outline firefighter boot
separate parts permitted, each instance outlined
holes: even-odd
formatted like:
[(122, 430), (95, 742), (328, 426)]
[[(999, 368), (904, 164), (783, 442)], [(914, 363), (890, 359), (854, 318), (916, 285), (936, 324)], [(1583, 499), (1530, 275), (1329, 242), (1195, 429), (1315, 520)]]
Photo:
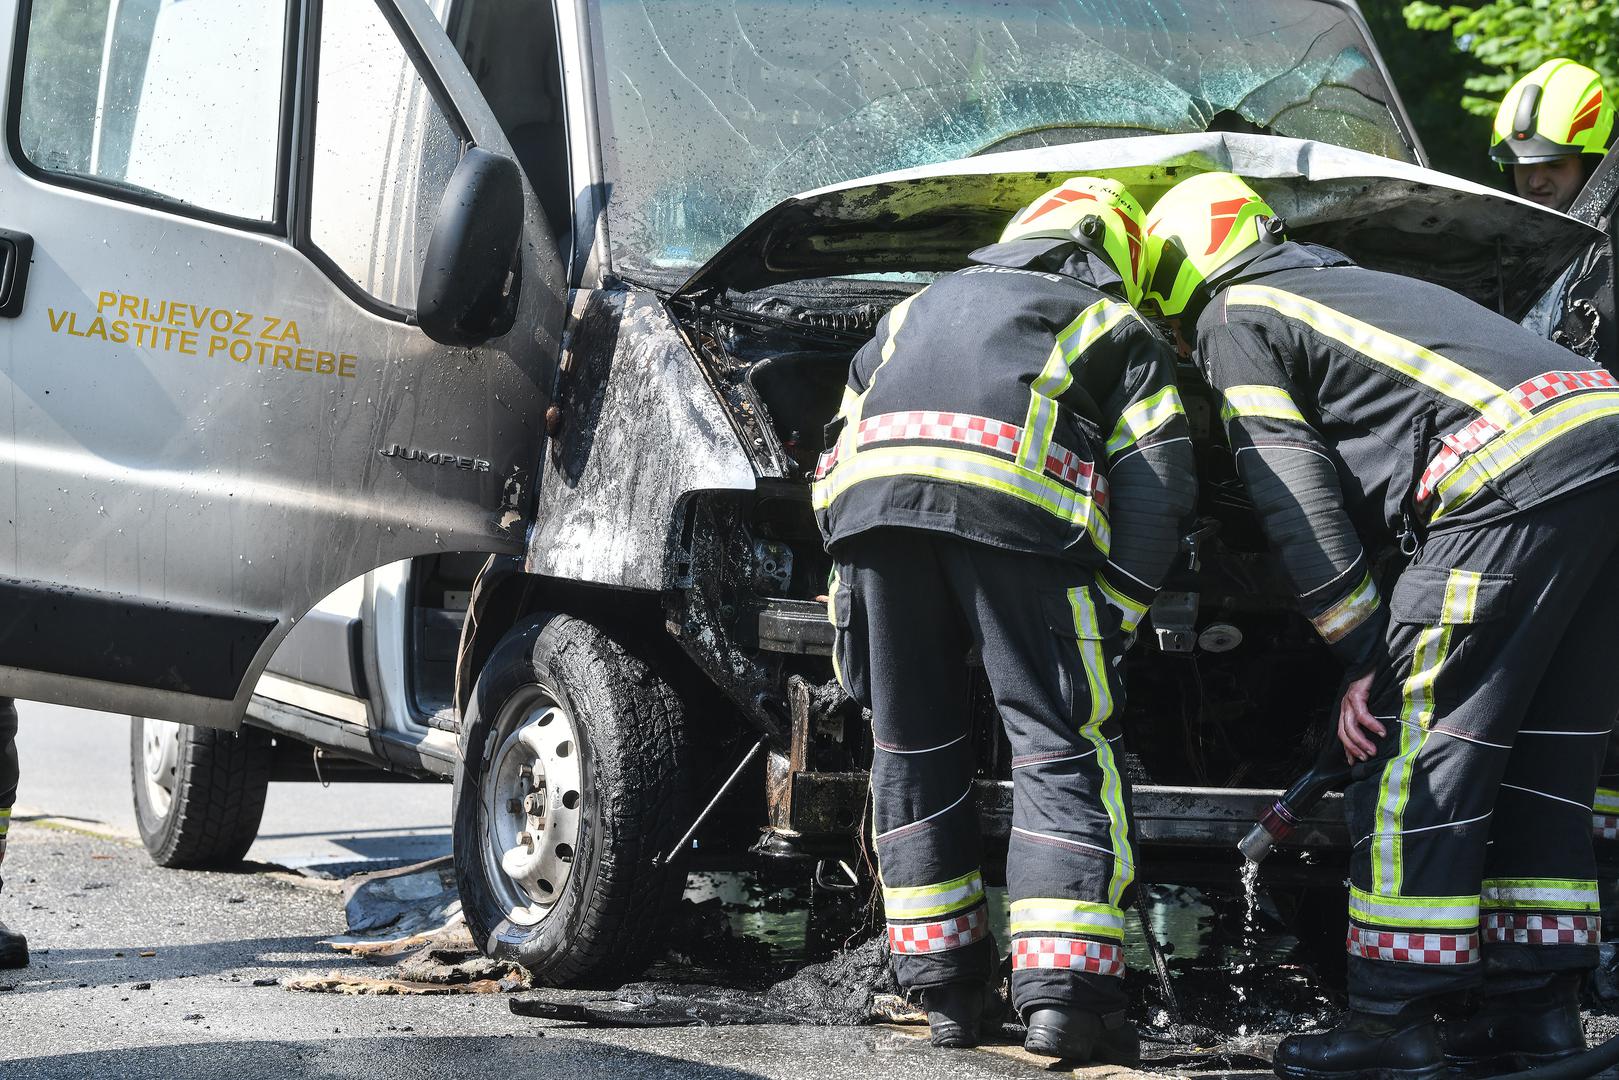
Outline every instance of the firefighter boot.
[(0, 922), (0, 970), (24, 968), (29, 964), (29, 955), (26, 940), (24, 936), (9, 929), (4, 922)]
[(1295, 1034), (1283, 1040), (1272, 1059), (1276, 1075), (1293, 1080), (1429, 1080), (1445, 1073), (1445, 1058), (1431, 1010), (1410, 1009), (1393, 1016), (1353, 1011), (1336, 1027), (1320, 1034)]
[(1446, 1062), (1452, 1070), (1480, 1076), (1525, 1069), (1579, 1053), (1586, 1048), (1578, 998), (1580, 975), (1563, 975), (1546, 984), (1483, 997), (1478, 1010), (1467, 1019), (1443, 1025), (1441, 1035)]
[(928, 1017), (931, 1045), (943, 1048), (971, 1048), (979, 1045), (982, 1020), (989, 1006), (987, 988), (980, 982), (956, 982), (938, 986), (925, 988), (921, 992), (922, 1003)]
[(1070, 1006), (1047, 1006), (1032, 1010), (1027, 1019), (1027, 1031), (1024, 1046), (1029, 1053), (1083, 1063), (1111, 1064), (1135, 1068), (1141, 1063), (1139, 1036), (1122, 1011), (1101, 1015)]

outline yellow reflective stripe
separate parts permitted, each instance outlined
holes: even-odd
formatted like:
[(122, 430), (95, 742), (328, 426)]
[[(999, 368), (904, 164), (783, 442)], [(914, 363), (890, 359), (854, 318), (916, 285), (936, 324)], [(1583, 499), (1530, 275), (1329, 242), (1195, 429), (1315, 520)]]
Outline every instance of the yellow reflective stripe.
[(1121, 908), (1113, 905), (1061, 898), (1028, 898), (1012, 902), (1010, 909), (1010, 932), (1014, 935), (1026, 933), (1068, 933), (1107, 937), (1122, 940), (1124, 936), (1124, 916)]
[(970, 450), (941, 447), (869, 447), (845, 461), (813, 489), (813, 508), (821, 511), (852, 486), (871, 479), (909, 475), (954, 482), (995, 490), (1041, 507), (1064, 521), (1087, 528), (1094, 545), (1105, 556), (1110, 546), (1110, 526), (1106, 515), (1089, 496), (1041, 474), (1035, 474), (1002, 459)]
[(1354, 590), (1327, 610), (1314, 618), (1312, 622), (1318, 633), (1326, 643), (1333, 644), (1343, 639), (1377, 611), (1380, 605), (1380, 598), (1369, 571)]
[(1170, 385), (1146, 400), (1135, 403), (1122, 413), (1107, 443), (1107, 455), (1111, 458), (1177, 417), (1186, 415), (1177, 387)]
[(1121, 626), (1126, 633), (1135, 629), (1148, 610), (1148, 606), (1135, 601), (1111, 585), (1103, 575), (1098, 574), (1095, 583), (1112, 604), (1120, 609), (1122, 617)]
[(1043, 469), (1046, 456), (1054, 433), (1058, 410), (1055, 399), (1071, 385), (1072, 374), (1065, 360), (1060, 342), (1053, 346), (1041, 375), (1032, 383), (1030, 400), (1025, 419), (1020, 450), (1017, 459), (1018, 465), (1031, 470)]
[(984, 901), (984, 891), (980, 873), (976, 870), (944, 882), (923, 886), (895, 888), (884, 885), (883, 895), (887, 918), (892, 919), (909, 919), (929, 917), (946, 914)]
[(1117, 907), (1133, 878), (1133, 855), (1130, 847), (1128, 813), (1123, 800), (1123, 784), (1111, 746), (1102, 730), (1103, 723), (1112, 715), (1114, 706), (1109, 683), (1109, 671), (1095, 605), (1086, 587), (1068, 589), (1076, 638), (1089, 689), (1090, 715), (1078, 731), (1095, 749), (1095, 757), (1102, 775), (1101, 800), (1109, 818), (1114, 865), (1108, 888), (1108, 901)]
[(1586, 424), (1619, 414), (1619, 391), (1589, 391), (1557, 402), (1543, 409), (1527, 421), (1512, 425), (1481, 448), (1464, 457), (1458, 465), (1435, 486), (1440, 505), (1431, 519), (1436, 521), (1442, 516), (1463, 506), (1487, 484), (1557, 438)]
[(1234, 386), (1222, 391), (1223, 402), (1221, 413), (1222, 421), (1228, 421), (1235, 417), (1262, 417), (1304, 423), (1305, 419), (1288, 393), (1281, 388), (1256, 384)]
[(1476, 926), (1479, 920), (1480, 899), (1478, 895), (1449, 897), (1401, 897), (1370, 893), (1351, 886), (1349, 908), (1352, 917), (1363, 924), (1381, 926), (1415, 928), (1466, 928)]
[(1134, 311), (1129, 306), (1102, 299), (1089, 306), (1056, 336), (1055, 344), (1040, 374), (1031, 385), (1031, 398), (1026, 417), (1023, 442), (1018, 459), (1019, 464), (1030, 470), (1042, 469), (1051, 444), (1058, 412), (1056, 400), (1071, 387), (1073, 377), (1072, 364), (1096, 341)]
[(1481, 907), (1493, 910), (1529, 909), (1569, 911), (1597, 911), (1600, 907), (1596, 881), (1591, 880), (1514, 878), (1510, 879), (1484, 879), (1481, 891)]
[(1529, 413), (1527, 409), (1500, 387), (1445, 356), (1297, 294), (1259, 285), (1235, 285), (1226, 291), (1227, 305), (1266, 308), (1298, 321), (1370, 359), (1484, 415), (1504, 427)]
[(1597, 813), (1613, 815), (1619, 815), (1619, 790), (1607, 789), (1598, 787), (1596, 791), (1593, 809)]
[[(1402, 708), (1399, 727), (1399, 753), (1383, 768), (1373, 836), (1372, 892), (1380, 896), (1399, 896), (1403, 882), (1403, 817), (1409, 797), (1415, 758), (1426, 743), (1433, 717), (1433, 687), (1451, 645), (1452, 623), (1446, 622), (1422, 629), (1413, 648), (1411, 670), (1402, 687)], [(1446, 616), (1463, 609), (1471, 613), (1479, 582), (1478, 575), (1452, 569), (1446, 585), (1443, 607)]]
[(1482, 577), (1480, 573), (1453, 568), (1449, 575), (1443, 600), (1442, 619), (1449, 623), (1469, 623), (1473, 621)]
[(7, 834), (12, 811), (8, 806), (7, 808), (0, 808), (0, 838), (4, 838)]
[(868, 380), (865, 390), (854, 394), (852, 402), (846, 386), (843, 410), (847, 419), (840, 437), (840, 458), (852, 455), (857, 447), (857, 433), (865, 399), (876, 384), (879, 373), (892, 358), (897, 347), (897, 336), (909, 313), (912, 303), (926, 291), (925, 288), (894, 307), (889, 313), (887, 335), (881, 350), (881, 359)]

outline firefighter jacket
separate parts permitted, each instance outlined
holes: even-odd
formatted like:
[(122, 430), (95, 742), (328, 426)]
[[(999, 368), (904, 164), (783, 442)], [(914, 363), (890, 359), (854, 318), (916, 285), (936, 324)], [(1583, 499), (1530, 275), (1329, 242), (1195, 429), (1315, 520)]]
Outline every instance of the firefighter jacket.
[(1238, 468), (1309, 619), (1353, 677), (1370, 669), (1381, 651), (1386, 621), (1366, 551), (1493, 519), (1524, 509), (1619, 471), (1619, 382), (1602, 368), (1440, 286), (1361, 268), (1331, 249), (1283, 242), (1224, 281), (1197, 321), (1197, 362), (1222, 400), (1222, 417)]
[(1118, 294), (1118, 276), (1070, 242), (1034, 239), (980, 248), (966, 268), (943, 277), (888, 312), (852, 363), (840, 413), (830, 426), (816, 473), (813, 505), (828, 548), (874, 527), (930, 529), (1005, 549), (1066, 557), (1099, 568), (1098, 583), (1133, 630), (1179, 548), (1182, 524), (1195, 496), (1194, 467), (1184, 410), (1173, 377), (1173, 353)]

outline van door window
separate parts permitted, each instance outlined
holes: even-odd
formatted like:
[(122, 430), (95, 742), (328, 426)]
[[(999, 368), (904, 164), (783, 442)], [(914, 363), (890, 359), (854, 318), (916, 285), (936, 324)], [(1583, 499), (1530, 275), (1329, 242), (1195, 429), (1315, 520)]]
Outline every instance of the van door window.
[(408, 311), (414, 308), (419, 275), (441, 199), (461, 155), (462, 139), (435, 101), (374, 0), (327, 0), (322, 11), (309, 230), (309, 238), (359, 290), (392, 309)]
[(288, 16), (285, 3), (266, 0), (49, 0), (28, 4), (21, 90), (15, 129), (20, 145), (12, 148), (43, 178), (145, 203), (176, 204), (190, 211), (267, 223), (277, 218), (278, 169)]

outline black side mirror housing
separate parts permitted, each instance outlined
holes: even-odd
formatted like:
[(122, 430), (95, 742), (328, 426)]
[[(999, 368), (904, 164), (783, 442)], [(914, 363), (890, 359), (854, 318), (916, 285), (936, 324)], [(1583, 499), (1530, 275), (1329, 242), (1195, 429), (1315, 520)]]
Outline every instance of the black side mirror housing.
[(462, 157), (443, 195), (421, 273), (417, 296), (417, 322), (431, 339), (445, 345), (474, 346), (507, 333), (513, 325), (520, 282), (519, 245), (523, 234), (524, 214), (523, 186), (518, 166), (510, 158), (473, 146)]

